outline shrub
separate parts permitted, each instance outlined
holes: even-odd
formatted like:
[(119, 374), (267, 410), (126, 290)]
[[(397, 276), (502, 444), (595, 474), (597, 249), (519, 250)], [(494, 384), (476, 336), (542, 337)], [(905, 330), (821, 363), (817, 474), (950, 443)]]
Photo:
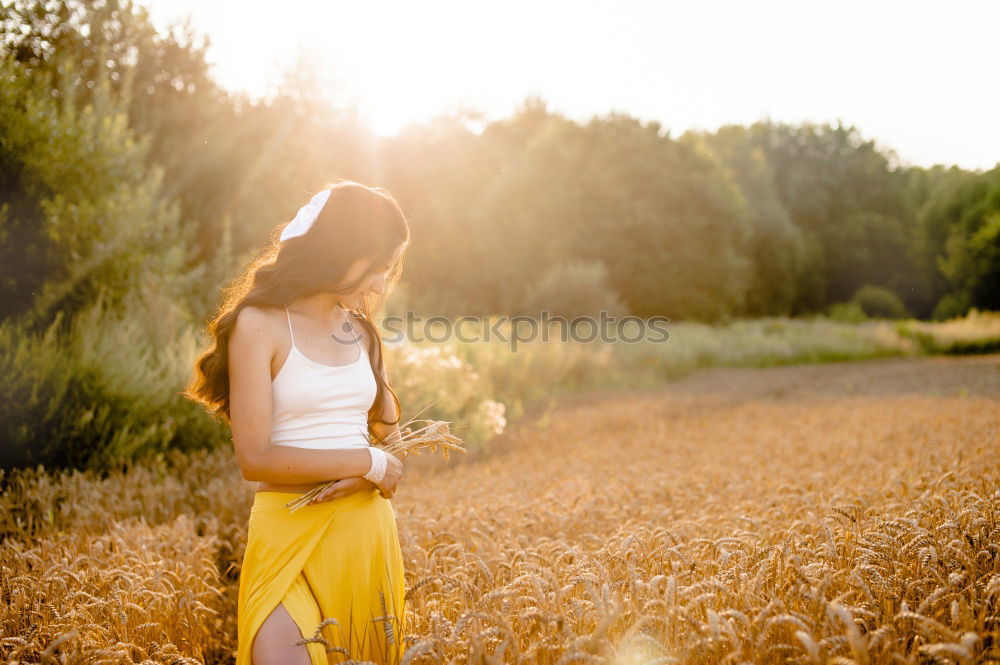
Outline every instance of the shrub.
[(956, 318), (964, 317), (969, 310), (969, 296), (961, 294), (946, 294), (937, 303), (931, 315), (931, 319), (937, 321), (944, 321)]
[(206, 416), (199, 406), (178, 395), (192, 366), (196, 347), (195, 334), (184, 324), (184, 313), (178, 308), (168, 308), (152, 289), (142, 290), (138, 287), (115, 309), (102, 296), (71, 318), (57, 311), (54, 322), (39, 334), (29, 331), (11, 319), (0, 323), (0, 372), (6, 378), (0, 384), (0, 468), (43, 464), (47, 467), (82, 467), (103, 468), (171, 449), (190, 450), (228, 443), (228, 429)]
[(887, 318), (894, 319), (913, 318), (902, 302), (894, 293), (883, 287), (872, 285), (864, 285), (856, 291), (851, 302), (856, 303), (867, 316), (875, 318)]
[(855, 301), (832, 304), (827, 311), (828, 318), (836, 321), (848, 323), (857, 323), (869, 319), (863, 308)]

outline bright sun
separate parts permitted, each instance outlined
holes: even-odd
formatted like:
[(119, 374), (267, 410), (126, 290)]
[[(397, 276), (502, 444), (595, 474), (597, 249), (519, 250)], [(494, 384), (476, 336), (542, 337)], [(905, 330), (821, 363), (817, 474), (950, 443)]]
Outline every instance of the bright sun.
[[(385, 20), (378, 9), (365, 3), (318, 3), (309, 4), (308, 17), (299, 12), (241, 11), (240, 30), (222, 30), (215, 24), (227, 21), (222, 8), (212, 3), (197, 7), (200, 29), (212, 32), (214, 72), (221, 84), (262, 97), (275, 89), (283, 73), (305, 67), (313, 71), (319, 88), (335, 104), (356, 106), (364, 122), (379, 136), (392, 136), (409, 123), (420, 122), (459, 107), (494, 113), (503, 86), (512, 75), (508, 54), (499, 49), (486, 49), (469, 26), (488, 22), (483, 9), (459, 4), (429, 20), (421, 3), (393, 3), (391, 20)], [(277, 49), (260, 47), (261, 34), (286, 35)], [(173, 0), (175, 11), (190, 0)], [(240, 58), (219, 57), (227, 53), (240, 53)], [(492, 81), (486, 92), (479, 82)]]

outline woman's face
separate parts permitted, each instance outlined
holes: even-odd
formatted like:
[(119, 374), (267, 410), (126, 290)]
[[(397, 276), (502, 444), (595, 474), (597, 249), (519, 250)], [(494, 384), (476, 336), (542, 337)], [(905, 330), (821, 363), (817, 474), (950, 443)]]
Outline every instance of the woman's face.
[(357, 260), (352, 264), (344, 278), (344, 282), (350, 282), (362, 277), (362, 281), (356, 290), (341, 297), (340, 301), (343, 306), (349, 308), (357, 308), (365, 296), (372, 293), (380, 295), (384, 294), (385, 285), (391, 266), (400, 260), (404, 248), (401, 244), (396, 250), (391, 260), (380, 264), (376, 262), (370, 269), (368, 273), (364, 274), (375, 259), (371, 257)]

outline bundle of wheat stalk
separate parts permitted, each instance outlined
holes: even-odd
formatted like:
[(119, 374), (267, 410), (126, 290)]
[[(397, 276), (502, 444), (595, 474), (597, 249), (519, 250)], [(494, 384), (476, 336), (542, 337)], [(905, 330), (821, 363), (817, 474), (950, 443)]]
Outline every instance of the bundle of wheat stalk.
[[(464, 447), (463, 441), (451, 433), (449, 422), (413, 418), (400, 426), (398, 438), (391, 440), (376, 436), (374, 443), (369, 432), (363, 432), (370, 445), (376, 445), (385, 452), (394, 454), (402, 452), (418, 455), (427, 450), (433, 452), (440, 449), (445, 460), (449, 460), (449, 450), (456, 450), (464, 453), (469, 451)], [(311, 499), (337, 481), (334, 480), (320, 484), (286, 504), (286, 507), (293, 511), (309, 503)], [(419, 428), (417, 423), (423, 423)]]

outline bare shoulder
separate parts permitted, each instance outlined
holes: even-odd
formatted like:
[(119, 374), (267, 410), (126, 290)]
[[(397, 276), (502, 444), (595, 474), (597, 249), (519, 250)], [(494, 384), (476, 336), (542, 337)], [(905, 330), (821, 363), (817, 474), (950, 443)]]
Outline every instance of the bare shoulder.
[(244, 352), (252, 349), (258, 352), (273, 352), (276, 339), (275, 325), (276, 319), (275, 308), (247, 305), (241, 309), (236, 318), (231, 337), (231, 345), (243, 350)]
[(239, 331), (245, 334), (253, 335), (265, 331), (270, 332), (274, 321), (274, 309), (261, 307), (253, 305), (247, 305), (241, 309), (237, 316), (234, 326), (234, 332)]

